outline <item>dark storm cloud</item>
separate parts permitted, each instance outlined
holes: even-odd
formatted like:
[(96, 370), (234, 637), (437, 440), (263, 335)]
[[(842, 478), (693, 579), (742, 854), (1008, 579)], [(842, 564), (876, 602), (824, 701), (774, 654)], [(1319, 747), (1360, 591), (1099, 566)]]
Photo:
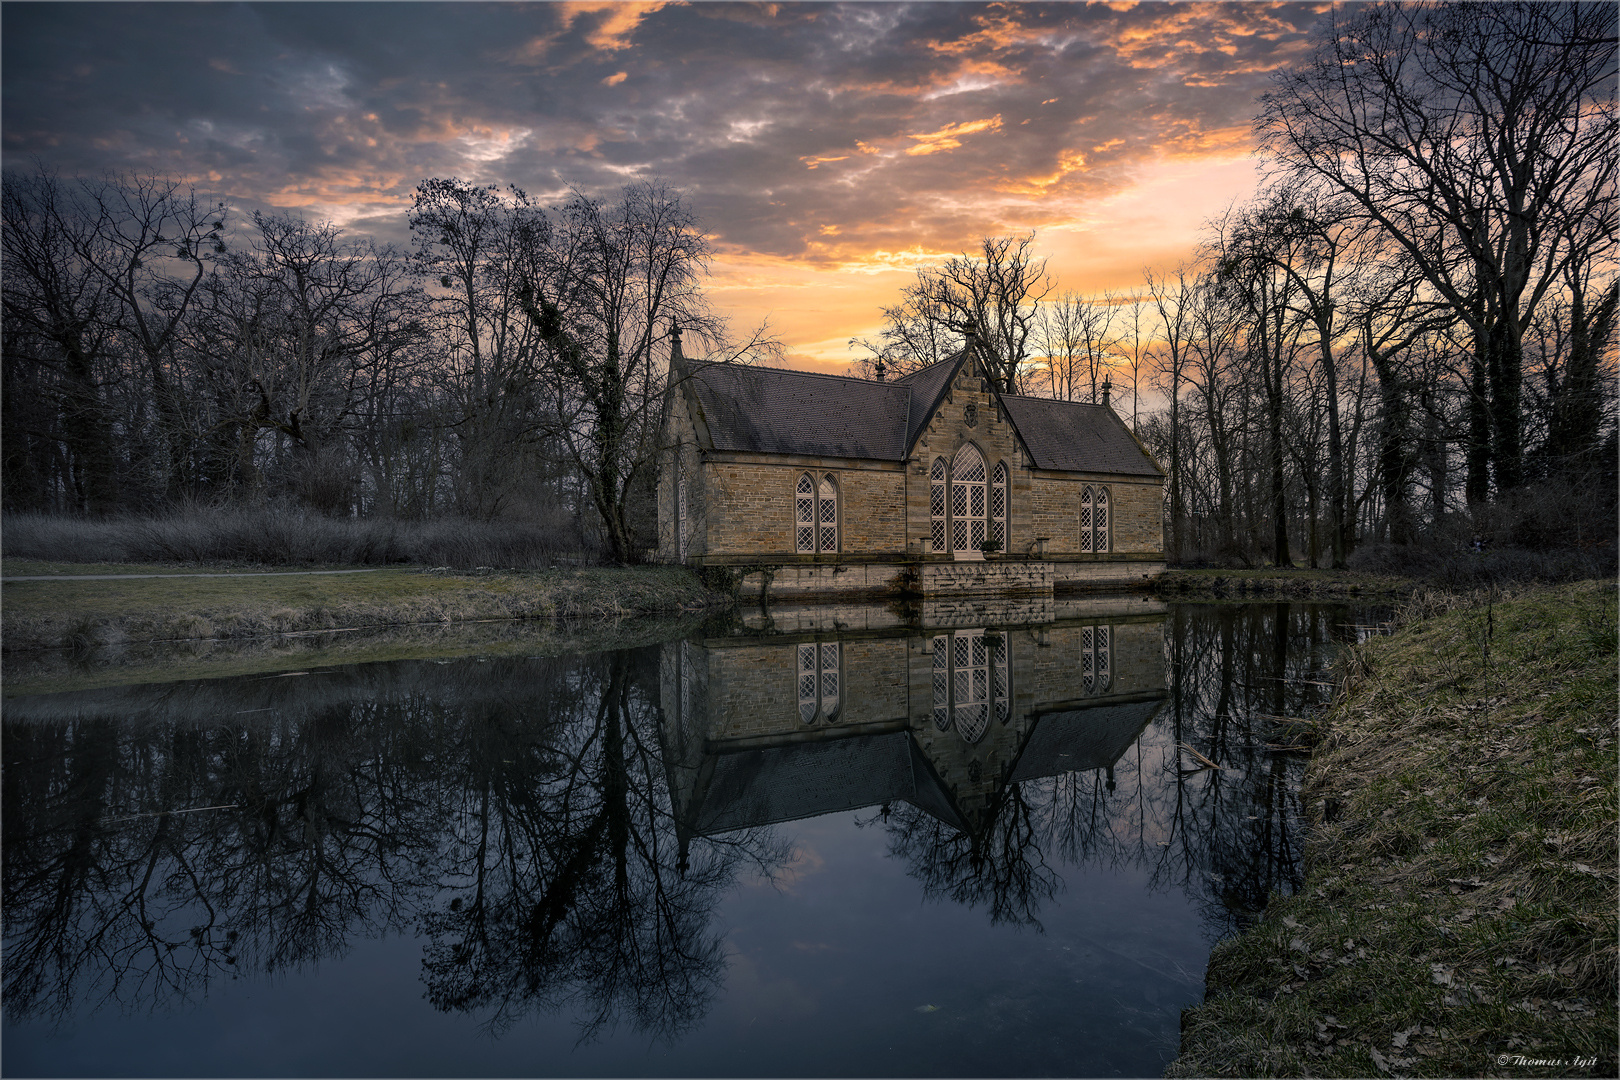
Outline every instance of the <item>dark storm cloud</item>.
[(1209, 5), (637, 5), (587, 4), (3, 5), (3, 151), (8, 168), (34, 156), (68, 173), (136, 169), (184, 176), (243, 205), (300, 207), (398, 237), (411, 187), (432, 174), (518, 184), (545, 198), (572, 186), (607, 192), (633, 178), (661, 176), (687, 192), (727, 248), (835, 264), (884, 252), (954, 250), (978, 235), (1066, 220), (1088, 201), (1119, 189), (1146, 162), (1240, 149), (1264, 74), (1297, 53), (1317, 6)]

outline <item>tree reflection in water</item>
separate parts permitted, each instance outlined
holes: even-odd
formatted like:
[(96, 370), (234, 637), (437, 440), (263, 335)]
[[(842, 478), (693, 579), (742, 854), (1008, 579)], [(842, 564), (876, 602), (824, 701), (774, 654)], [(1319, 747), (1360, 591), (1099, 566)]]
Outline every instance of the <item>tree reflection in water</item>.
[(672, 1039), (705, 1012), (724, 965), (709, 913), (744, 862), (768, 874), (786, 854), (770, 830), (698, 844), (687, 867), (680, 866), (658, 750), (655, 706), (656, 654), (642, 651), (551, 661), (380, 665), (289, 680), (186, 684), (48, 699), (9, 709), (4, 744), (5, 1002), (12, 1016), (66, 1017), (81, 1006), (166, 1007), (200, 995), (214, 976), (248, 970), (270, 973), (342, 956), (356, 937), (421, 929), (427, 938), (423, 980), (436, 1007), (478, 1013), (499, 1030), (531, 1008), (576, 1007), (586, 1038), (621, 1016), (648, 1033)]
[[(660, 649), (559, 659), (395, 663), (263, 679), (187, 683), (8, 700), (3, 747), (4, 1002), (11, 1017), (63, 1018), (102, 1003), (151, 1010), (200, 997), (218, 976), (298, 970), (345, 955), (356, 938), (403, 931), (423, 938), (426, 996), (437, 1009), (467, 1013), (499, 1032), (534, 1010), (568, 1009), (586, 1039), (619, 1022), (671, 1042), (703, 1018), (723, 982), (725, 956), (712, 913), (742, 872), (771, 876), (793, 853), (763, 818), (701, 804), (706, 738), (665, 699), (704, 692), (707, 676), (660, 681)], [(1153, 889), (1184, 889), (1197, 899), (1211, 937), (1251, 919), (1271, 893), (1297, 887), (1301, 755), (1280, 750), (1270, 717), (1300, 715), (1328, 699), (1327, 675), (1343, 611), (1284, 605), (1176, 607), (1163, 622), (1136, 620), (1136, 641), (1149, 643), (1151, 685), (1108, 689), (1133, 720), (1112, 722), (1108, 754), (1084, 768), (1033, 766), (1035, 736), (1086, 723), (1089, 703), (1058, 703), (1050, 716), (1020, 696), (1025, 714), (956, 754), (932, 724), (930, 650), (911, 630), (893, 648), (919, 665), (917, 719), (873, 717), (855, 738), (816, 730), (916, 786), (851, 806), (886, 807), (858, 823), (887, 830), (889, 848), (930, 895), (986, 911), (990, 923), (1034, 927), (1078, 867), (1145, 868)], [(729, 784), (812, 760), (815, 746), (796, 735), (781, 749), (732, 754)], [(841, 720), (854, 730), (863, 658), (890, 654), (871, 635), (847, 648)], [(1022, 732), (1011, 758), (987, 757), (1001, 730)], [(874, 659), (873, 677), (888, 688), (905, 685)], [(1222, 765), (1200, 772), (1184, 745)], [(794, 646), (783, 642), (787, 678), (795, 671)], [(692, 826), (700, 809), (712, 834)], [(783, 713), (798, 723), (790, 692)]]
[[(1161, 711), (1125, 754), (1111, 766), (1011, 782), (998, 792), (988, 814), (964, 833), (910, 804), (891, 808), (862, 824), (882, 826), (889, 834), (889, 850), (931, 896), (984, 909), (993, 923), (1040, 927), (1039, 910), (1064, 888), (1063, 866), (1146, 869), (1153, 889), (1180, 889), (1196, 899), (1210, 940), (1250, 926), (1273, 892), (1291, 893), (1301, 884), (1301, 816), (1297, 793), (1306, 758), (1279, 729), (1279, 717), (1302, 716), (1330, 701), (1333, 653), (1354, 634), (1341, 608), (1282, 604), (1178, 606), (1164, 625), (1170, 696)], [(1221, 765), (1204, 769), (1184, 745)]]

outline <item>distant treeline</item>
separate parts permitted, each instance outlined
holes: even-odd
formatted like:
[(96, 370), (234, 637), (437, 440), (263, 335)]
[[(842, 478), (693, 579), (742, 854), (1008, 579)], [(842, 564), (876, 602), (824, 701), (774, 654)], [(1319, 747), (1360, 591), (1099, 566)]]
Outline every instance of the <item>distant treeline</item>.
[(632, 184), (610, 205), (574, 193), (556, 208), (541, 208), (523, 192), (433, 178), (415, 190), (408, 252), (351, 239), (331, 224), (262, 212), (233, 225), (224, 205), (206, 205), (177, 182), (148, 177), (62, 178), (43, 169), (4, 176), (4, 508), (92, 515), (204, 505), (284, 505), (329, 515), (538, 521), (556, 533), (552, 546), (594, 549), (625, 562), (653, 543), (656, 432), (669, 327), (676, 322), (715, 352), (735, 351), (697, 288), (710, 256), (708, 239), (680, 195), (657, 183)]

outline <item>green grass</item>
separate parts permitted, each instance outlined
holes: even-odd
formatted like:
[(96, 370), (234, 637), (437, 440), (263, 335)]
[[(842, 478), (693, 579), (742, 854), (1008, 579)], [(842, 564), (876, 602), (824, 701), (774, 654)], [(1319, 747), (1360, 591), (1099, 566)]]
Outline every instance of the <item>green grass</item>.
[(321, 576), (237, 576), (221, 578), (163, 578), (124, 580), (9, 582), (1, 590), (5, 649), (88, 648), (132, 642), (246, 638), (274, 634), (398, 626), (444, 625), (489, 620), (522, 620), (579, 617), (613, 618), (657, 612), (675, 612), (720, 602), (692, 573), (674, 566), (461, 573), (392, 568), (364, 574)]
[[(1616, 588), (1611, 582), (1538, 589), (1434, 614), (1354, 653), (1349, 693), (1331, 714), (1328, 737), (1313, 756), (1302, 797), (1313, 822), (1306, 887), (1294, 897), (1273, 899), (1259, 928), (1218, 946), (1210, 958), (1208, 1001), (1184, 1015), (1182, 1054), (1166, 1075), (1351, 1076), (1614, 1075), (1616, 1063), (1617, 893), (1616, 697)], [(1562, 1068), (1516, 1064), (1513, 1056), (1569, 1062)]]

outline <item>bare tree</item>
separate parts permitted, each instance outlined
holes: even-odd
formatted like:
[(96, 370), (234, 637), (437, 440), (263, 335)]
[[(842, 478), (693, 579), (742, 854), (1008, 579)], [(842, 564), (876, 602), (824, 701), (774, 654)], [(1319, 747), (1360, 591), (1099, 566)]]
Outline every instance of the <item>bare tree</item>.
[(1471, 445), (1469, 500), (1486, 499), (1484, 462), (1488, 456), (1498, 493), (1513, 489), (1525, 478), (1522, 419), (1523, 335), (1537, 308), (1582, 250), (1612, 249), (1616, 225), (1615, 9), (1610, 5), (1570, 3), (1392, 3), (1334, 10), (1326, 19), (1306, 63), (1278, 73), (1255, 124), (1265, 149), (1291, 176), (1321, 180), (1356, 203), (1404, 252), (1472, 333), (1472, 378), (1488, 399), (1489, 446)]

